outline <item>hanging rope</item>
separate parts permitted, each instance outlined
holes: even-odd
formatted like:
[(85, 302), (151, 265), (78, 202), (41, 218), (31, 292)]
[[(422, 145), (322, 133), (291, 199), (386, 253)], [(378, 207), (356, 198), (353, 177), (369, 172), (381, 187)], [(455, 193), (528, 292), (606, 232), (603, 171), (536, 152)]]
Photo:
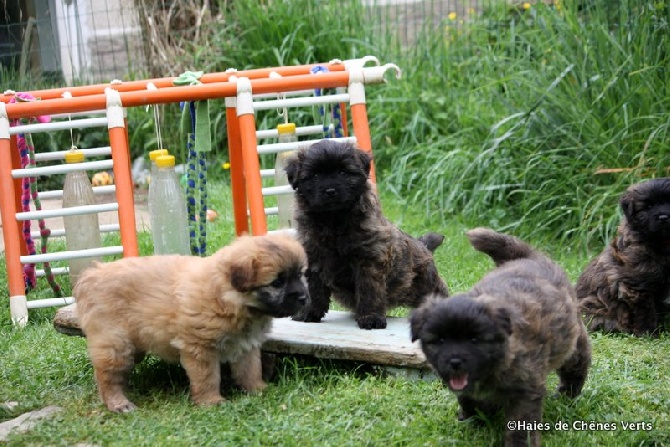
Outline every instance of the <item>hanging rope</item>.
[[(207, 194), (207, 174), (206, 154), (212, 149), (208, 103), (205, 99), (205, 101), (192, 101), (187, 104), (182, 104), (181, 132), (186, 136), (188, 153), (186, 179), (186, 189), (187, 209), (189, 220), (191, 247), (192, 254), (205, 257), (206, 251)], [(172, 82), (176, 85), (198, 85), (203, 72), (196, 72), (186, 71)]]
[[(343, 130), (341, 116), (340, 104), (338, 103), (332, 106), (332, 110), (330, 113), (326, 113), (326, 106), (324, 105), (319, 106), (319, 113), (323, 121), (324, 138), (343, 137)], [(325, 73), (330, 72), (328, 68), (321, 65), (313, 66), (310, 72), (313, 74)], [(314, 92), (315, 96), (319, 97), (323, 96), (323, 89), (317, 88)], [(332, 121), (333, 129), (331, 130), (330, 125)]]
[[(17, 149), (19, 150), (21, 167), (26, 170), (36, 166), (34, 146), (32, 140), (31, 134), (17, 134)], [(30, 211), (31, 198), (35, 204), (35, 209), (38, 211), (42, 209), (37, 189), (37, 177), (24, 177), (22, 181), (22, 193), (21, 197), (22, 211), (26, 212)], [(36, 255), (35, 243), (31, 235), (31, 220), (25, 220), (22, 226), (24, 240), (28, 255)], [(36, 287), (36, 278), (35, 263), (25, 264), (23, 269), (25, 286), (27, 291)], [(44, 262), (43, 265), (46, 279), (57, 298), (62, 296), (62, 289), (56, 281), (49, 262)], [(46, 227), (45, 219), (38, 219), (40, 231), (40, 252), (46, 255), (48, 246), (48, 239), (52, 231)], [(26, 93), (17, 93), (10, 102), (20, 101), (24, 102), (37, 100), (33, 96)], [(50, 116), (39, 116), (34, 119), (41, 123), (50, 122)], [(11, 125), (16, 126), (20, 124), (20, 120), (14, 120)]]

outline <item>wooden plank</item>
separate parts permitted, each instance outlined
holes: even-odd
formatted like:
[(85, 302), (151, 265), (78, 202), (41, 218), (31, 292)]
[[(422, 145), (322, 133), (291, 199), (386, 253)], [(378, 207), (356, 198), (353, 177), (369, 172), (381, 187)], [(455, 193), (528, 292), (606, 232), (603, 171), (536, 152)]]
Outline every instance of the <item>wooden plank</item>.
[[(381, 330), (361, 330), (349, 312), (330, 311), (320, 323), (306, 323), (293, 321), (289, 318), (275, 319), (267, 340), (263, 347), (264, 351), (280, 354), (298, 354), (330, 359), (358, 361), (373, 364), (406, 368), (427, 369), (428, 365), (418, 343), (411, 343), (408, 318), (388, 317), (388, 328)], [(83, 336), (76, 317), (76, 303), (57, 310), (54, 320), (54, 326), (56, 330), (67, 335)]]

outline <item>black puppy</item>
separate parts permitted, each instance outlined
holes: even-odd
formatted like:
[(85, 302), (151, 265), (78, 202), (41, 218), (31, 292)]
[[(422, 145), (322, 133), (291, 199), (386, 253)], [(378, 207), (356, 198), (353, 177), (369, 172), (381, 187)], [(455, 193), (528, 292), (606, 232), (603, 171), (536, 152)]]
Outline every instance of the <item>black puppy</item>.
[(474, 248), (488, 254), (498, 266), (486, 275), (469, 291), (445, 300), (438, 296), (430, 298), (411, 314), (412, 340), (421, 340), (421, 347), (428, 361), (451, 391), (456, 394), (460, 407), (460, 420), (482, 413), (489, 417), (503, 409), (507, 422), (505, 446), (540, 446), (540, 432), (532, 429), (542, 423), (542, 411), (546, 379), (549, 373), (556, 370), (560, 379), (559, 391), (571, 397), (580, 394), (591, 362), (590, 340), (580, 316), (574, 290), (565, 272), (551, 260), (519, 239), (484, 228), (477, 228), (466, 233)]
[(431, 251), (441, 244), (443, 236), (432, 232), (416, 239), (401, 231), (383, 216), (377, 197), (368, 178), (371, 166), (371, 155), (352, 144), (323, 140), (303, 150), (287, 162), (286, 170), (289, 181), (295, 191), (295, 203), (294, 220), (299, 238), (308, 255), (308, 270), (307, 275), (310, 297), (310, 303), (292, 318), (299, 321), (319, 322), (328, 311), (331, 295), (344, 306), (353, 310), (359, 327), (365, 329), (386, 328), (386, 308), (403, 305), (415, 307), (421, 304), (423, 297), (430, 293), (448, 294), (447, 286), (438, 275)]
[(617, 234), (610, 244), (587, 267), (578, 280), (576, 290), (589, 329), (605, 331), (657, 336), (663, 320), (669, 309), (670, 291), (670, 178), (659, 178), (631, 185), (619, 200), (623, 216)]

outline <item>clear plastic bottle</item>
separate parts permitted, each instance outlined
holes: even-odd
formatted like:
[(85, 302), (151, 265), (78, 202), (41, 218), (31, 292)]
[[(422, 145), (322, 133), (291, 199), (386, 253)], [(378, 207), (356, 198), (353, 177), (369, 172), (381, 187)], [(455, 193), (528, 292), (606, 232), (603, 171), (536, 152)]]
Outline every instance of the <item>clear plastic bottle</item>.
[(151, 209), (153, 201), (152, 202), (151, 197), (154, 192), (153, 183), (153, 179), (156, 173), (156, 163), (155, 159), (159, 156), (165, 155), (169, 155), (168, 150), (164, 149), (157, 149), (149, 152), (150, 164), (149, 184), (147, 197), (150, 217), (152, 213), (152, 209)]
[(175, 171), (175, 157), (171, 155), (161, 155), (155, 158), (156, 166), (156, 171), (151, 181), (153, 193), (148, 196), (154, 247), (154, 253), (158, 255), (171, 254), (191, 255), (188, 222), (185, 197)]
[[(291, 228), (293, 215), (293, 194), (283, 194), (277, 196), (278, 216), (278, 224), (279, 228)], [(275, 186), (289, 185), (285, 170), (286, 160), (296, 151), (286, 151), (277, 153), (275, 164)], [(295, 123), (285, 123), (277, 126), (278, 136), (278, 142), (282, 143), (297, 142), (296, 127)]]
[[(101, 247), (101, 238), (97, 213), (68, 216), (63, 217), (66, 236), (66, 245), (68, 252)], [(63, 208), (90, 205), (95, 204), (94, 193), (87, 172), (83, 169), (66, 173), (63, 189)], [(83, 270), (92, 265), (93, 261), (101, 261), (101, 257), (86, 257), (88, 258), (70, 259), (68, 262), (70, 282), (74, 286)], [(66, 153), (65, 159), (68, 164), (81, 163), (85, 157), (82, 151), (74, 150)]]

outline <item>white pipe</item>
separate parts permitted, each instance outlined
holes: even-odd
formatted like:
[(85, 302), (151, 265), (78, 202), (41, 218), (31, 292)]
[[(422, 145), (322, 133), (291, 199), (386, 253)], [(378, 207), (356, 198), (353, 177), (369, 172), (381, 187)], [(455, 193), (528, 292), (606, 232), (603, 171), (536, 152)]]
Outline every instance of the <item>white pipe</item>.
[(267, 110), (288, 107), (303, 107), (326, 104), (339, 103), (343, 102), (348, 103), (350, 99), (349, 94), (342, 94), (328, 95), (316, 97), (304, 97), (280, 99), (254, 102), (253, 105), (254, 110)]
[[(63, 190), (54, 190), (48, 191), (38, 192), (38, 198), (43, 200), (46, 199), (58, 199), (62, 198), (63, 194)], [(105, 194), (114, 193), (116, 189), (116, 185), (107, 185), (103, 186), (96, 186), (92, 188), (95, 195), (100, 195)]]
[(44, 175), (64, 174), (71, 172), (85, 170), (102, 170), (111, 169), (113, 166), (113, 160), (106, 160), (56, 165), (23, 169), (18, 169), (12, 170), (12, 177), (16, 179), (19, 178), (34, 177)]
[[(44, 161), (63, 160), (65, 156), (71, 150), (63, 150), (65, 151), (60, 151), (39, 153), (35, 154), (35, 161)], [(83, 152), (86, 157), (101, 156), (111, 155), (111, 146), (106, 146), (104, 147), (84, 149), (78, 149)]]
[(117, 211), (119, 206), (118, 203), (108, 203), (106, 204), (102, 204), (78, 206), (66, 208), (55, 209), (16, 213), (16, 220), (20, 221), (33, 220), (56, 217), (61, 217), (78, 215)]
[(358, 68), (350, 70), (350, 74), (348, 90), (351, 96), (351, 105), (364, 104), (366, 103), (365, 88), (364, 83), (365, 77), (364, 79), (363, 69)]
[[(105, 233), (119, 231), (120, 229), (119, 224), (108, 224), (106, 225), (100, 225), (100, 232)], [(56, 229), (54, 230), (50, 230), (50, 234), (49, 237), (62, 237), (66, 235), (65, 230), (63, 229)], [(41, 234), (39, 230), (31, 231), (31, 236), (35, 239), (40, 238)]]
[(108, 121), (106, 117), (101, 118), (92, 118), (76, 120), (60, 121), (55, 121), (47, 123), (38, 123), (15, 126), (10, 128), (10, 134), (15, 135), (21, 133), (39, 133), (63, 130), (88, 128), (97, 127), (103, 127), (107, 125)]
[[(306, 148), (317, 142), (322, 141), (322, 139), (316, 139), (312, 140), (306, 140), (298, 142), (284, 143), (275, 143), (259, 145), (257, 147), (258, 154), (270, 154), (301, 149)], [(343, 137), (341, 138), (330, 138), (331, 141), (356, 143), (356, 137)]]
[[(373, 62), (375, 66), (379, 66), (380, 62), (376, 56), (368, 55), (361, 58), (345, 60), (340, 62), (344, 64), (346, 69), (349, 70), (352, 68), (360, 68), (365, 66), (369, 62)], [(335, 62), (334, 60), (330, 62)]]
[(28, 301), (27, 304), (28, 309), (44, 308), (71, 304), (75, 302), (74, 297), (64, 297), (60, 298), (53, 298), (34, 300)]
[(384, 80), (387, 71), (392, 70), (394, 71), (396, 79), (400, 79), (402, 76), (402, 71), (396, 64), (388, 63), (382, 66), (366, 67), (362, 68), (364, 83), (368, 84), (369, 83), (383, 83), (387, 81)]
[(44, 254), (21, 256), (19, 261), (23, 264), (31, 264), (83, 258), (114, 255), (123, 254), (123, 246), (111, 246), (109, 247), (104, 247), (73, 251), (64, 251)]
[[(324, 125), (313, 125), (311, 126), (304, 126), (296, 128), (296, 136), (303, 136), (324, 133)], [(257, 139), (265, 139), (278, 138), (278, 132), (276, 128), (275, 129), (257, 130), (256, 133)], [(332, 131), (334, 127), (333, 123), (329, 125), (328, 131)]]
[(13, 324), (19, 327), (25, 327), (28, 321), (28, 311), (27, 300), (25, 295), (15, 295), (10, 297), (9, 301), (10, 305), (10, 313)]
[(297, 235), (297, 230), (293, 228), (283, 228), (285, 229), (281, 229), (268, 231), (268, 234), (284, 234), (297, 238), (298, 234)]
[(105, 90), (107, 111), (108, 127), (109, 129), (116, 128), (125, 128), (125, 123), (124, 119), (126, 113), (123, 107), (120, 95), (118, 91), (108, 87)]
[(68, 119), (74, 117), (86, 116), (97, 115), (104, 115), (106, 112), (106, 110), (102, 109), (100, 110), (96, 110), (80, 112), (54, 114), (49, 115), (53, 119)]
[(294, 190), (291, 185), (282, 185), (278, 186), (262, 188), (262, 195), (265, 196), (292, 194)]
[(254, 115), (254, 110), (252, 94), (252, 88), (251, 83), (249, 79), (245, 77), (242, 77), (237, 80), (237, 104), (236, 109), (238, 117), (249, 114)]
[(8, 116), (4, 102), (0, 102), (0, 139), (10, 139), (10, 128)]
[(262, 179), (263, 178), (269, 178), (274, 177), (275, 171), (275, 169), (261, 169), (260, 171)]
[(252, 98), (256, 99), (276, 98), (281, 97), (291, 97), (309, 95), (313, 95), (314, 90), (299, 90), (297, 91), (282, 92), (276, 93), (272, 93), (254, 94)]
[[(69, 268), (67, 267), (53, 267), (55, 268), (51, 268), (51, 274), (56, 275), (63, 275), (69, 273)], [(47, 276), (45, 271), (41, 269), (37, 269), (35, 273), (37, 278), (38, 277), (43, 277)]]

